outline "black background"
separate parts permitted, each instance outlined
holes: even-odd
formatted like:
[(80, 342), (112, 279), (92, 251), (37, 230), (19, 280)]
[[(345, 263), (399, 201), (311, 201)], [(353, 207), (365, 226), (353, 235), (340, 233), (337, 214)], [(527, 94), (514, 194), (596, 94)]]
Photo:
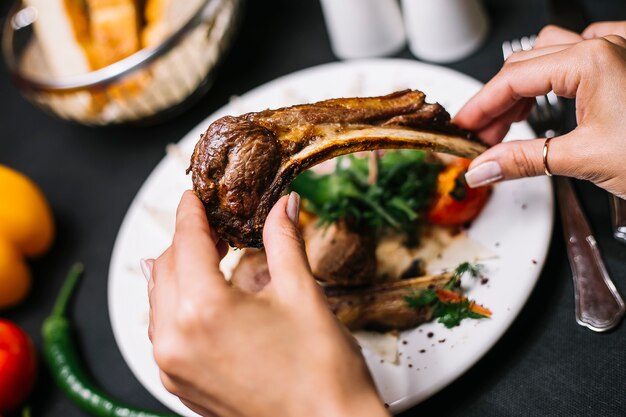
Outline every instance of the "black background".
[[(19, 307), (0, 314), (22, 325), (41, 347), (40, 327), (71, 263), (80, 259), (88, 269), (73, 304), (76, 341), (89, 374), (108, 393), (131, 404), (158, 410), (165, 410), (136, 380), (122, 358), (112, 335), (107, 308), (107, 278), (110, 255), (119, 226), (132, 199), (147, 176), (164, 155), (165, 145), (179, 140), (194, 126), (234, 96), (287, 73), (334, 60), (317, 0), (268, 0), (247, 2), (241, 30), (209, 93), (182, 116), (158, 126), (143, 128), (89, 128), (54, 119), (29, 105), (11, 84), (4, 67), (0, 68), (0, 162), (24, 172), (41, 186), (53, 207), (58, 229), (55, 246), (47, 255), (31, 263), (35, 283), (29, 299)], [(610, 334), (596, 334), (575, 324), (571, 275), (557, 218), (547, 262), (537, 286), (524, 310), (499, 343), (472, 369), (446, 389), (401, 416), (518, 416), (537, 415), (570, 416), (626, 416), (626, 333), (623, 325)], [(474, 56), (449, 66), (485, 82), (501, 67), (501, 41), (537, 32), (549, 21), (544, 2), (537, 0), (493, 1), (486, 1), (493, 26), (487, 42)], [(589, 184), (576, 184), (610, 272), (622, 294), (626, 293), (626, 249), (611, 238), (607, 194)], [(31, 400), (34, 416), (77, 416), (83, 414), (61, 394), (42, 365), (36, 389)], [(584, 3), (588, 21), (626, 19), (626, 5), (623, 1), (589, 0)], [(9, 2), (3, 1), (0, 11), (6, 17)], [(412, 58), (407, 49), (396, 56)]]

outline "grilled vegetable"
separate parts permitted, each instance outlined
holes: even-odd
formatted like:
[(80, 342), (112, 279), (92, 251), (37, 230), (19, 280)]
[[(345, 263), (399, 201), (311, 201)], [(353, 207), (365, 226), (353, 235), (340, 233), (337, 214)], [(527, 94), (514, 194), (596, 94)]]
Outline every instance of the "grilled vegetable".
[(465, 181), (464, 176), (471, 161), (470, 159), (460, 158), (449, 165), (439, 174), (437, 188), (436, 199), (428, 214), (428, 220), (432, 223), (447, 226), (453, 226), (462, 225), (476, 218), (486, 203), (490, 194), (490, 187), (469, 188)]

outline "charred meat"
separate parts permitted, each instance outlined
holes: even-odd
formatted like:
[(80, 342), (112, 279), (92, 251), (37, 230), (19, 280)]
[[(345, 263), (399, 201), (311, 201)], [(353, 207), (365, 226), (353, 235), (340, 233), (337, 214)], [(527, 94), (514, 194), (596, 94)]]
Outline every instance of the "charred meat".
[(261, 249), (246, 249), (239, 262), (233, 271), (232, 275), (230, 280), (231, 284), (248, 293), (256, 293), (262, 290), (271, 280), (265, 251)]
[(432, 150), (472, 158), (485, 151), (485, 146), (468, 132), (458, 128), (451, 123), (449, 114), (438, 104), (427, 104), (423, 92), (407, 90), (380, 97), (333, 99), (316, 103), (246, 114), (238, 117), (226, 116), (212, 123), (197, 143), (187, 173), (191, 172), (194, 190), (205, 206), (210, 223), (222, 239), (239, 248), (262, 246), (262, 230), (267, 214), (289, 184), (301, 172), (325, 160), (341, 155), (365, 150), (411, 148)]
[(344, 220), (324, 228), (317, 227), (316, 223), (312, 223), (304, 230), (304, 237), (306, 244), (306, 250), (312, 272), (316, 279), (326, 283), (352, 285), (362, 284), (371, 282), (376, 273), (376, 238), (372, 234), (360, 233), (349, 226)]
[(368, 329), (381, 331), (394, 330), (402, 330), (415, 327), (420, 324), (430, 321), (433, 317), (433, 305), (427, 305), (415, 308), (407, 303), (407, 297), (411, 297), (428, 289), (437, 288), (442, 288), (455, 277), (451, 272), (445, 274), (415, 278), (369, 285), (354, 288), (342, 286), (329, 286), (324, 288), (329, 306), (338, 319), (351, 330)]

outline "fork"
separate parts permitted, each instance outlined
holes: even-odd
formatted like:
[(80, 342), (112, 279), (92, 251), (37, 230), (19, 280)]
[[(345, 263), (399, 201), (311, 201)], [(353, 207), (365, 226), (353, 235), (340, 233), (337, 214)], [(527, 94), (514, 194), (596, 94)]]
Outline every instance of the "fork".
[[(619, 324), (626, 310), (624, 302), (611, 279), (605, 266), (590, 226), (575, 193), (572, 182), (569, 178), (555, 176), (554, 180), (568, 256), (571, 268), (575, 294), (576, 322), (596, 332), (610, 331)], [(528, 121), (540, 137), (551, 138), (562, 133), (564, 126), (564, 111), (562, 102), (552, 91), (544, 96), (536, 97), (536, 103), (529, 115)], [(502, 48), (505, 61), (512, 53), (532, 49), (537, 36), (531, 36), (502, 43)]]
[(626, 200), (620, 198), (616, 196), (612, 195), (610, 198), (613, 233), (614, 238), (624, 244), (626, 244)]

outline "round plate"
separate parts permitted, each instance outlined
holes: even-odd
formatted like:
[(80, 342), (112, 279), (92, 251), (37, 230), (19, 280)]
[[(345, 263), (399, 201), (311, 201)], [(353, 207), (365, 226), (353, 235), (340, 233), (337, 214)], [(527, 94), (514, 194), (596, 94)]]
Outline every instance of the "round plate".
[[(426, 93), (429, 102), (439, 101), (452, 115), (481, 87), (481, 83), (467, 76), (449, 69), (407, 60), (383, 59), (328, 64), (304, 70), (275, 80), (234, 99), (195, 128), (177, 144), (168, 149), (168, 154), (153, 171), (134, 200), (121, 226), (112, 256), (109, 277), (109, 310), (114, 334), (122, 354), (135, 376), (153, 395), (174, 411), (187, 416), (196, 415), (162, 387), (147, 335), (148, 307), (146, 284), (138, 265), (139, 259), (158, 256), (171, 242), (176, 207), (183, 191), (191, 187), (191, 180), (185, 173), (193, 147), (200, 136), (213, 120), (227, 114), (236, 114), (337, 97), (381, 95), (408, 88), (420, 89)], [(488, 204), (468, 231), (470, 238), (493, 252), (497, 257), (487, 262), (488, 284), (469, 286), (469, 296), (492, 310), (492, 319), (464, 320), (459, 327), (448, 329), (438, 323), (430, 323), (400, 334), (400, 364), (383, 363), (376, 354), (366, 351), (365, 356), (379, 390), (392, 412), (402, 411), (429, 397), (453, 381), (481, 358), (505, 332), (524, 305), (538, 278), (546, 257), (553, 224), (553, 202), (551, 184), (545, 176), (498, 184)], [(521, 123), (512, 127), (509, 136), (516, 139), (535, 137), (527, 124)], [(228, 269), (233, 265), (231, 260), (224, 268)]]

